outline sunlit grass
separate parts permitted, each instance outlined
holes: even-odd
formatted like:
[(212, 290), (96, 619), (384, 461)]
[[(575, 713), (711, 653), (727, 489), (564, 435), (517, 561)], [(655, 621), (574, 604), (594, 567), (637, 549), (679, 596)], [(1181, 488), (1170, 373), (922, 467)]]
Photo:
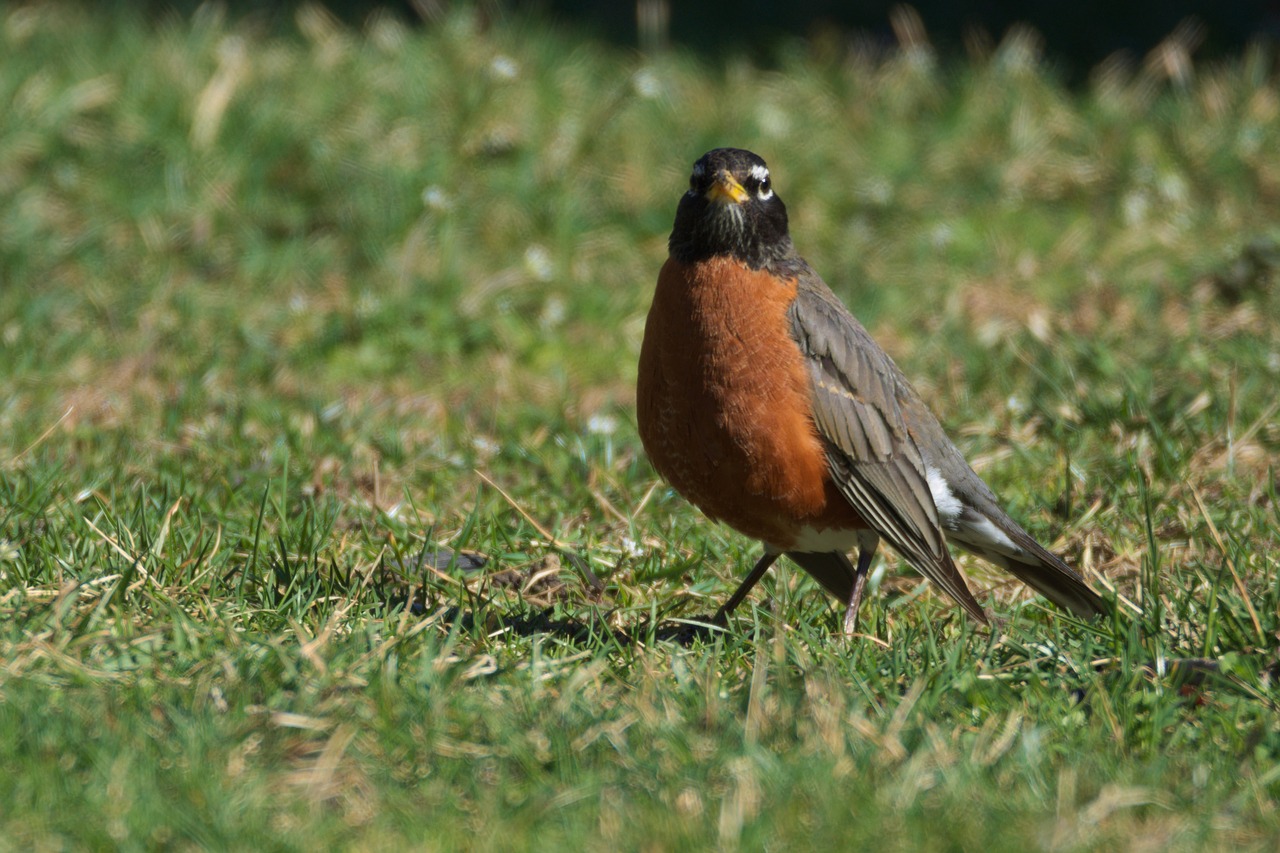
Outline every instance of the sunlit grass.
[[(0, 10), (0, 766), (0, 847), (437, 847), (479, 849), (848, 848), (1271, 849), (1280, 830), (1275, 648), (1280, 627), (1276, 502), (1280, 101), (1271, 58), (1259, 52), (1179, 77), (1107, 66), (1082, 90), (1066, 90), (1037, 59), (1033, 37), (1016, 32), (989, 56), (949, 64), (920, 49), (876, 58), (788, 48), (779, 70), (622, 53), (517, 18), (484, 27), (464, 13), (419, 30), (379, 17), (358, 33), (309, 8), (285, 38), (210, 13), (153, 27), (56, 3)], [(1122, 604), (1123, 621), (1091, 628), (1062, 618), (975, 561), (964, 565), (1009, 624), (982, 634), (892, 558), (864, 613), (866, 640), (838, 638), (839, 610), (790, 566), (773, 573), (727, 632), (674, 643), (681, 626), (711, 614), (751, 563), (756, 545), (709, 523), (657, 481), (636, 438), (631, 392), (644, 314), (689, 164), (707, 147), (744, 145), (768, 158), (800, 249), (898, 360), (1017, 517)]]

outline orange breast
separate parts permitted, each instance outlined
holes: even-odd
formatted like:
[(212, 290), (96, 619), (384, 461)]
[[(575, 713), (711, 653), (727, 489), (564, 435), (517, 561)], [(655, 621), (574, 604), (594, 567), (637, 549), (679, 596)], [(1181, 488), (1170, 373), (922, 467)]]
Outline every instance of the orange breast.
[(654, 467), (674, 488), (708, 515), (781, 550), (789, 549), (801, 529), (857, 529), (866, 527), (832, 482), (822, 445), (812, 419), (809, 385), (802, 354), (790, 334), (786, 313), (796, 294), (796, 280), (782, 281), (731, 259), (719, 258), (688, 265), (669, 258), (661, 271), (646, 326), (639, 367), (637, 414), (641, 438)]

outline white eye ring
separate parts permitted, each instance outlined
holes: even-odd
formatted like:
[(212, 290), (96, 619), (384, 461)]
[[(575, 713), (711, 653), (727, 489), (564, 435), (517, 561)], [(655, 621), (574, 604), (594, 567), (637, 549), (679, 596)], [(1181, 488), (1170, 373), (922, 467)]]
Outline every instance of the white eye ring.
[(758, 183), (757, 196), (759, 200), (767, 200), (773, 196), (770, 181), (770, 175), (767, 167), (757, 164), (752, 166), (749, 173), (750, 177)]

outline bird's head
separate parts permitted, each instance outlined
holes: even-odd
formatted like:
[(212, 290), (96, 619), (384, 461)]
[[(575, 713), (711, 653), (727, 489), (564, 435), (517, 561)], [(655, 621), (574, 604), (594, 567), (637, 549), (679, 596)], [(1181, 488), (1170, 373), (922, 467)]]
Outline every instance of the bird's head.
[(764, 160), (749, 150), (720, 148), (709, 151), (695, 162), (690, 176), (689, 189), (680, 200), (669, 245), (672, 256), (687, 262), (723, 255), (733, 256), (757, 269), (794, 252), (788, 232), (786, 207), (773, 189), (769, 170)]

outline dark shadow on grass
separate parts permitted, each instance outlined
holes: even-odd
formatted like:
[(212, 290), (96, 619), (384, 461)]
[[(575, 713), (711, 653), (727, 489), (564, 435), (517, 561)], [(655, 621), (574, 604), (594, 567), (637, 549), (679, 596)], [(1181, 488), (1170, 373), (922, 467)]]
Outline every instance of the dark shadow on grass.
[[(390, 559), (383, 564), (383, 575), (375, 585), (376, 592), (393, 610), (408, 608), (411, 615), (438, 620), (442, 627), (468, 632), (503, 633), (523, 637), (548, 635), (582, 646), (611, 644), (621, 648), (656, 642), (672, 642), (686, 646), (729, 632), (728, 627), (713, 616), (645, 620), (628, 630), (611, 627), (605, 614), (593, 608), (586, 619), (556, 614), (558, 604), (600, 605), (606, 586), (577, 554), (555, 551), (522, 567), (489, 572), (482, 586), (450, 590), (454, 602), (463, 595), (470, 601), (465, 605), (431, 604), (423, 592), (428, 589), (444, 591), (453, 572), (476, 573), (487, 569), (490, 561), (483, 553), (428, 547), (408, 560)], [(492, 597), (491, 592), (502, 588), (515, 596), (515, 601)]]
[[(699, 642), (711, 642), (715, 637), (733, 632), (727, 626), (715, 624), (713, 615), (678, 619), (662, 619), (655, 623), (645, 619), (630, 630), (616, 628), (608, 624), (604, 614), (594, 613), (587, 620), (557, 615), (554, 607), (530, 608), (523, 613), (505, 609), (497, 602), (481, 602), (479, 608), (447, 607), (429, 613), (421, 602), (416, 601), (408, 606), (412, 615), (433, 619), (445, 630), (455, 628), (468, 633), (484, 630), (486, 634), (503, 633), (525, 638), (543, 635), (555, 637), (580, 646), (596, 646), (610, 644), (625, 648), (657, 642), (668, 642), (687, 647)], [(387, 602), (392, 608), (404, 607), (406, 598), (389, 598)]]

